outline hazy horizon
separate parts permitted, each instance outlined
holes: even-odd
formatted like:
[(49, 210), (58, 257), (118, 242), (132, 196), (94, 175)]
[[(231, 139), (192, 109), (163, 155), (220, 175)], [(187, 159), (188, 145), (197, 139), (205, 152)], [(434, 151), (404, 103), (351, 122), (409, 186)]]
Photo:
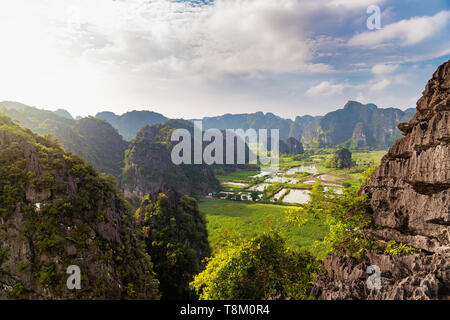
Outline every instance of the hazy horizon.
[[(64, 108), (74, 116), (94, 115), (102, 110), (119, 114), (141, 108), (163, 114), (170, 118), (195, 118), (233, 113), (271, 112), (283, 118), (294, 118), (299, 115), (322, 115), (341, 107), (349, 100), (376, 104), (379, 108), (413, 108), (426, 82), (438, 66), (450, 58), (449, 30), (450, 6), (446, 0), (419, 1), (361, 0), (286, 0), (281, 3), (268, 0), (206, 0), (202, 1), (138, 0), (119, 1), (101, 0), (90, 1), (50, 0), (41, 2), (26, 0), (5, 0), (0, 3), (0, 38), (5, 49), (0, 52), (0, 98), (52, 110)], [(366, 11), (369, 5), (379, 5), (381, 12), (381, 29), (369, 30), (365, 23), (370, 15)]]
[[(75, 119), (78, 117), (82, 117), (82, 118), (90, 116), (95, 117), (98, 113), (105, 112), (112, 112), (117, 115), (120, 116), (130, 112), (137, 111), (144, 111), (155, 112), (163, 115), (170, 119), (175, 119), (192, 120), (201, 119), (207, 117), (217, 117), (222, 116), (228, 114), (236, 115), (245, 114), (253, 114), (258, 112), (262, 112), (264, 114), (271, 113), (281, 118), (286, 119), (290, 119), (294, 121), (297, 116), (313, 116), (311, 117), (323, 116), (330, 112), (340, 109), (344, 108), (345, 104), (341, 106), (337, 106), (336, 108), (326, 112), (327, 113), (314, 115), (312, 114), (299, 114), (292, 117), (284, 117), (276, 113), (277, 112), (267, 111), (265, 112), (260, 110), (252, 112), (227, 112), (223, 113), (204, 116), (192, 117), (172, 117), (168, 116), (164, 113), (158, 112), (150, 108), (145, 109), (145, 107), (135, 107), (127, 108), (125, 111), (117, 113), (107, 109), (101, 110), (93, 114), (80, 115), (78, 114), (72, 114), (70, 111), (63, 107), (52, 108), (33, 105), (24, 103), (20, 101), (0, 100), (0, 104), (7, 102), (19, 103), (27, 106), (37, 108), (43, 110), (50, 111), (54, 112), (60, 109), (67, 111)], [(388, 107), (384, 108), (377, 105), (379, 109), (395, 108), (404, 111), (411, 108), (416, 108), (414, 107), (406, 108)], [(368, 102), (362, 104), (373, 104), (375, 103)], [(346, 102), (352, 101), (356, 101), (354, 100), (349, 100)]]

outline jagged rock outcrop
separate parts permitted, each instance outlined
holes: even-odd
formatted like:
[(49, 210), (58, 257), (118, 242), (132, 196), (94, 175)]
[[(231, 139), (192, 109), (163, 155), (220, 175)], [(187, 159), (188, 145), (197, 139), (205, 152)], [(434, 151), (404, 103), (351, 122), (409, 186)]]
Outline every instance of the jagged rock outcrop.
[[(422, 250), (419, 254), (397, 256), (378, 252), (370, 252), (361, 259), (344, 259), (331, 255), (323, 262), (328, 275), (321, 274), (317, 277), (313, 293), (318, 299), (448, 299), (450, 295), (450, 95), (450, 60), (439, 67), (427, 85), (422, 97), (417, 101), (417, 112), (409, 123), (400, 123), (399, 128), (405, 137), (395, 142), (367, 183), (363, 185), (361, 192), (368, 194), (370, 201), (369, 213), (373, 221), (381, 227), (367, 230), (369, 237), (376, 241), (394, 240)], [(366, 286), (367, 268), (372, 265), (379, 266), (381, 273), (381, 288), (371, 290)]]
[(333, 158), (335, 168), (341, 168), (339, 169), (346, 168), (350, 168), (352, 165), (352, 154), (349, 150), (345, 148), (341, 148), (336, 151)]
[[(99, 175), (92, 167), (79, 157), (62, 150), (56, 140), (47, 139), (21, 128), (5, 116), (0, 116), (0, 299), (10, 298), (15, 299), (158, 299), (158, 285), (150, 259), (146, 252), (136, 227), (136, 222), (127, 204), (116, 191), (112, 181)], [(72, 265), (79, 266), (81, 274), (81, 290), (69, 290), (66, 284), (68, 277), (67, 268)]]
[(302, 143), (293, 137), (291, 137), (284, 141), (280, 140), (280, 143), (279, 150), (281, 154), (286, 154), (293, 155), (302, 154), (304, 153), (304, 149)]

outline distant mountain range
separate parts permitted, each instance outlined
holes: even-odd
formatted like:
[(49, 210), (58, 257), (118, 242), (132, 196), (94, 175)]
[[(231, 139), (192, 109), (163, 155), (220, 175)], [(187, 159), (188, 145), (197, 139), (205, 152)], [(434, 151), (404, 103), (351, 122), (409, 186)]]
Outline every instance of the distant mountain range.
[(327, 147), (342, 146), (355, 148), (360, 147), (385, 148), (390, 147), (395, 140), (401, 137), (401, 134), (397, 127), (399, 123), (409, 121), (415, 113), (415, 109), (409, 109), (405, 111), (394, 108), (381, 109), (373, 104), (364, 104), (354, 101), (350, 101), (345, 104), (344, 108), (329, 113), (319, 119), (304, 126), (302, 134), (302, 143), (309, 145), (313, 145), (321, 147)]
[(149, 111), (135, 111), (128, 112), (121, 115), (120, 116), (108, 111), (98, 113), (95, 117), (96, 118), (107, 121), (109, 123), (115, 128), (116, 128), (126, 141), (130, 141), (136, 137), (136, 133), (141, 129), (147, 125), (159, 124), (169, 119), (161, 114), (155, 112)]
[(65, 149), (69, 149), (74, 153), (82, 157), (92, 164), (95, 168), (102, 172), (116, 176), (120, 175), (123, 164), (123, 155), (128, 145), (114, 128), (106, 122), (92, 117), (89, 117), (78, 120), (59, 115), (53, 112), (44, 110), (14, 102), (0, 102), (0, 112), (19, 122), (21, 126), (27, 127), (36, 133), (43, 135), (51, 134), (54, 138), (58, 139)]
[[(302, 143), (296, 143), (296, 147), (287, 147), (283, 149), (301, 151), (303, 146), (330, 147), (340, 146), (353, 148), (364, 147), (381, 149), (390, 147), (395, 139), (401, 136), (400, 131), (396, 128), (399, 123), (409, 121), (415, 113), (415, 109), (408, 109), (404, 111), (395, 108), (381, 109), (373, 104), (364, 104), (354, 101), (349, 101), (344, 108), (328, 113), (324, 116), (299, 116), (294, 120), (282, 118), (271, 113), (260, 112), (244, 114), (227, 114), (215, 117), (206, 117), (202, 119), (203, 131), (210, 128), (227, 129), (280, 129), (280, 140), (286, 141), (292, 137)], [(31, 107), (17, 102), (5, 101), (0, 103), (0, 113), (4, 113), (24, 126), (41, 135), (52, 134), (67, 149), (89, 161), (97, 170), (120, 177), (125, 166), (125, 150), (130, 149), (130, 141), (136, 138), (136, 133), (146, 126), (152, 126), (166, 123), (169, 119), (163, 115), (152, 111), (132, 111), (121, 115), (117, 115), (111, 112), (102, 112), (93, 117), (89, 117), (76, 120), (65, 109), (59, 109), (54, 112)], [(185, 125), (192, 123), (193, 119), (170, 122), (159, 129), (167, 128), (177, 123)], [(142, 139), (142, 132), (138, 139)], [(135, 140), (134, 145), (139, 145)]]
[[(396, 108), (382, 109), (373, 104), (364, 104), (354, 101), (348, 101), (344, 108), (328, 113), (324, 116), (297, 116), (295, 120), (282, 118), (270, 112), (266, 113), (261, 112), (238, 114), (228, 114), (212, 117), (205, 117), (201, 119), (193, 119), (189, 121), (202, 120), (203, 130), (214, 128), (222, 130), (229, 129), (279, 129), (280, 139), (284, 141), (291, 137), (300, 141), (305, 145), (321, 147), (332, 147), (339, 146), (355, 148), (360, 147), (379, 148), (387, 148), (391, 146), (394, 140), (401, 136), (397, 126), (400, 122), (408, 122), (415, 113), (415, 109), (411, 108), (404, 111)], [(131, 111), (120, 116), (110, 112), (103, 112), (96, 115), (97, 118), (107, 121), (123, 136), (125, 140), (130, 141), (143, 126), (161, 123), (167, 120), (166, 116), (150, 111)]]
[(242, 129), (246, 130), (250, 128), (257, 129), (279, 129), (280, 139), (286, 141), (289, 137), (293, 137), (299, 139), (301, 138), (303, 127), (322, 117), (315, 117), (307, 115), (305, 116), (298, 116), (294, 121), (290, 119), (284, 119), (269, 112), (265, 114), (262, 112), (255, 112), (257, 113), (243, 114), (226, 114), (221, 116), (211, 117), (206, 117), (197, 120), (202, 120), (203, 129), (205, 130), (215, 128), (222, 130), (229, 129)]

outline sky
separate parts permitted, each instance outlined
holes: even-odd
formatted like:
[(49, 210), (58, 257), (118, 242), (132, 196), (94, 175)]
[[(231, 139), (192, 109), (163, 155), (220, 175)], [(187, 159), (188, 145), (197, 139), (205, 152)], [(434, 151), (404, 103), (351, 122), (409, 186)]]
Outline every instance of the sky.
[[(0, 100), (16, 101), (50, 110), (64, 108), (75, 116), (93, 115), (101, 111), (112, 111), (118, 114), (133, 110), (151, 110), (172, 118), (196, 118), (232, 113), (270, 112), (286, 118), (304, 115), (321, 115), (341, 107), (349, 100), (374, 103), (382, 108), (393, 107), (404, 109), (413, 107), (436, 68), (450, 57), (450, 0), (200, 0), (194, 1), (168, 0), (1, 0), (0, 5)], [(374, 21), (368, 6), (380, 7), (380, 29), (368, 29), (367, 20)]]

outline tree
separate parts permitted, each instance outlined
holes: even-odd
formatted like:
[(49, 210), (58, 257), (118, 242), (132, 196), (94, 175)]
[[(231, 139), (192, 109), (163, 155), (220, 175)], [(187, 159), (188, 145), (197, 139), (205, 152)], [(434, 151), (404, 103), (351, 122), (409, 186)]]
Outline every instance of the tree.
[(259, 192), (257, 191), (252, 191), (251, 190), (250, 195), (253, 201), (256, 201), (259, 197)]
[(143, 199), (141, 207), (137, 213), (139, 224), (144, 234), (147, 251), (152, 260), (157, 277), (160, 282), (160, 290), (162, 294), (162, 299), (190, 299), (195, 297), (189, 287), (189, 282), (192, 281), (194, 275), (199, 273), (203, 268), (202, 260), (211, 254), (207, 236), (205, 219), (199, 211), (197, 202), (194, 198), (183, 196), (172, 189), (168, 188), (147, 196)]
[(296, 299), (309, 299), (310, 285), (318, 271), (319, 265), (315, 258), (308, 253), (291, 251), (286, 248), (285, 242), (278, 233), (271, 234), (267, 233), (237, 245), (228, 247), (219, 253), (213, 258), (208, 259), (208, 263), (205, 270), (194, 278), (192, 284), (201, 300), (257, 300), (266, 299), (275, 294), (280, 294)]
[(331, 190), (321, 193), (320, 184), (315, 184), (310, 201), (302, 206), (288, 211), (288, 221), (295, 223), (300, 226), (312, 220), (325, 220), (331, 230), (322, 242), (317, 243), (321, 250), (328, 252), (334, 251), (337, 255), (346, 256), (359, 256), (365, 251), (372, 248), (375, 244), (367, 238), (363, 231), (365, 227), (371, 224), (370, 220), (364, 216), (365, 211), (368, 201), (366, 194), (358, 195), (359, 188), (354, 186), (344, 189), (342, 194), (337, 194)]

